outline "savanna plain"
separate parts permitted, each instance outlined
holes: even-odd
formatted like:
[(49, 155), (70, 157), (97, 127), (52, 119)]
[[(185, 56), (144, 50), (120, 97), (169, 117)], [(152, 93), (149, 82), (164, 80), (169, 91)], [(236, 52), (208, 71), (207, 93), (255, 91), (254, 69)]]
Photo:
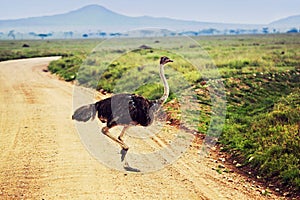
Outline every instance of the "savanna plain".
[[(0, 199), (55, 199), (59, 198), (118, 199), (187, 199), (298, 199), (300, 195), (300, 34), (269, 34), (264, 35), (210, 36), (192, 37), (170, 37), (136, 38), (64, 40), (8, 40), (0, 42), (1, 120), (0, 156), (2, 161), (0, 165)], [(101, 165), (86, 151), (81, 143), (71, 119), (72, 111), (72, 86), (79, 85), (98, 92), (101, 99), (112, 93), (127, 92), (137, 93), (151, 99), (159, 98), (164, 91), (159, 79), (157, 66), (160, 56), (167, 56), (175, 61), (166, 67), (166, 75), (170, 85), (170, 96), (163, 107), (170, 133), (175, 129), (182, 129), (193, 134), (194, 139), (187, 151), (178, 160), (157, 172), (147, 173), (119, 172)], [(205, 158), (199, 159), (199, 153), (207, 136), (214, 141)], [(188, 90), (195, 106), (182, 108), (182, 94)]]

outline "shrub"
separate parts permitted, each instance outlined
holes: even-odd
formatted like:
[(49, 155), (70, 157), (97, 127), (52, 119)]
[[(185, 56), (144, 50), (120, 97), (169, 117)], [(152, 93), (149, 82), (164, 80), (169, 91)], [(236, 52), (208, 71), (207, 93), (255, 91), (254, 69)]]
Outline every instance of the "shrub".
[(82, 62), (82, 58), (78, 56), (67, 56), (69, 57), (64, 57), (61, 59), (54, 61), (52, 61), (48, 67), (49, 71), (50, 71), (53, 73), (57, 74), (65, 80), (67, 81), (71, 81), (76, 79), (76, 75)]

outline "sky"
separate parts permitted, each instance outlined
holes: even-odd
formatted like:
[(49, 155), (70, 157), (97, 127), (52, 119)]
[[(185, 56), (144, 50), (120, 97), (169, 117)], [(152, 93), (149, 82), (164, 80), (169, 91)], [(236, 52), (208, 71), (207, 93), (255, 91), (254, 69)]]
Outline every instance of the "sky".
[(50, 15), (65, 13), (82, 7), (87, 5), (94, 4), (102, 5), (108, 9), (121, 14), (129, 16), (142, 16), (167, 17), (176, 19), (191, 20), (207, 22), (237, 23), (248, 24), (266, 24), (279, 19), (294, 15), (300, 15), (300, 0), (226, 0), (145, 0), (0, 0), (0, 20), (5, 19), (14, 19)]

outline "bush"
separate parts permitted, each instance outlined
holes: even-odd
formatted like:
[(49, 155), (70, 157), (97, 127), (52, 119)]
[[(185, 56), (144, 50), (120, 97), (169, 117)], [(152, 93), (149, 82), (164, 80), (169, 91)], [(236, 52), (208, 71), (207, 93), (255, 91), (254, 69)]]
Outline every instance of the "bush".
[(65, 80), (67, 81), (71, 81), (76, 79), (76, 76), (80, 66), (82, 62), (82, 58), (78, 56), (67, 56), (69, 57), (64, 57), (61, 59), (54, 61), (52, 61), (48, 67), (49, 71), (53, 73), (57, 74)]

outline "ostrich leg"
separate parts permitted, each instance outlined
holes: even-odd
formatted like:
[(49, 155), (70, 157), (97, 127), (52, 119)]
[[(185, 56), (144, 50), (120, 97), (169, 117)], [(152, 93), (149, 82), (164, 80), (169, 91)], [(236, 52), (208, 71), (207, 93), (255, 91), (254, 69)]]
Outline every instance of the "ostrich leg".
[[(103, 129), (102, 127), (102, 133), (110, 138), (114, 141), (118, 143), (122, 148), (123, 149), (126, 151), (130, 148), (121, 140), (116, 138), (110, 134), (109, 129), (108, 127), (104, 127)], [(121, 133), (122, 135), (122, 133), (125, 128), (125, 126)]]
[(129, 125), (125, 125), (120, 134), (118, 137), (119, 140), (122, 141), (123, 141), (123, 137), (125, 133), (125, 132), (129, 127)]

